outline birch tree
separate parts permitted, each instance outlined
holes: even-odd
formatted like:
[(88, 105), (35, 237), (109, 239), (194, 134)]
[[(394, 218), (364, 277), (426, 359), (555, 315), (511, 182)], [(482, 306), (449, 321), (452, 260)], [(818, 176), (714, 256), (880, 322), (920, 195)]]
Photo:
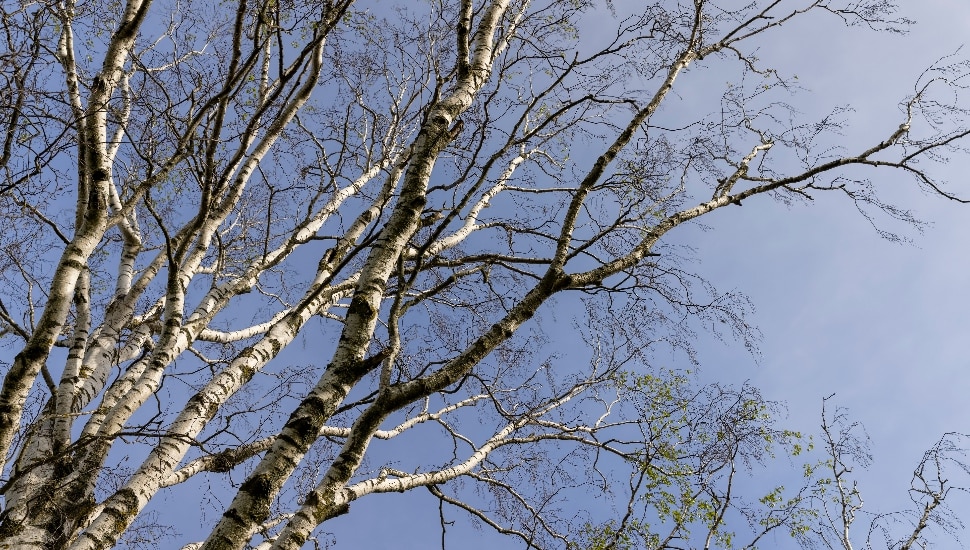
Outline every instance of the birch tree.
[[(695, 331), (708, 326), (752, 349), (758, 340), (743, 297), (722, 292), (691, 271), (667, 235), (720, 208), (753, 213), (766, 201), (803, 201), (828, 193), (850, 201), (890, 239), (894, 226), (920, 223), (904, 206), (882, 198), (886, 179), (959, 203), (962, 195), (933, 174), (937, 162), (963, 150), (970, 129), (960, 94), (968, 67), (957, 58), (944, 58), (921, 76), (871, 144), (840, 144), (840, 110), (816, 121), (799, 114), (792, 74), (758, 61), (753, 52), (798, 19), (865, 32), (903, 33), (910, 23), (886, 0), (650, 1), (433, 0), (428, 2), (263, 0), (199, 2), (41, 0), (3, 3), (0, 72), (4, 87), (0, 195), (3, 235), (0, 329), (5, 371), (0, 397), (0, 456), (4, 459), (0, 547), (93, 549), (133, 543), (150, 501), (205, 476), (226, 493), (206, 541), (183, 541), (187, 549), (302, 548), (359, 499), (418, 490), (529, 547), (725, 545), (742, 526), (753, 544), (774, 530), (849, 542), (816, 525), (811, 490), (742, 503), (731, 495), (735, 474), (768, 458), (767, 448), (799, 455), (801, 435), (778, 428), (757, 389), (699, 385), (653, 360), (661, 349), (691, 355)], [(541, 357), (544, 323), (561, 300), (582, 306), (589, 362)], [(730, 74), (719, 101), (703, 112), (677, 107), (677, 89), (686, 72)], [(615, 521), (577, 521), (566, 505), (582, 489), (619, 501)], [(438, 438), (420, 452), (389, 455), (384, 446), (416, 436)], [(926, 475), (926, 498), (942, 500), (952, 485)], [(905, 534), (920, 542), (935, 506)], [(836, 472), (845, 454), (831, 445)]]

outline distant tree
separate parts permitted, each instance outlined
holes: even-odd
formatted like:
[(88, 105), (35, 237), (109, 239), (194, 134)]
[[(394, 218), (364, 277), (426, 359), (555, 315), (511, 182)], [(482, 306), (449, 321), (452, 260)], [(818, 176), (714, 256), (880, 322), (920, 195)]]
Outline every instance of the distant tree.
[[(743, 204), (748, 217), (766, 200), (799, 201), (825, 193), (843, 196), (884, 231), (884, 217), (918, 224), (908, 209), (881, 198), (880, 176), (909, 176), (915, 191), (960, 201), (932, 172), (937, 161), (963, 148), (970, 130), (958, 94), (969, 67), (946, 59), (924, 74), (872, 144), (840, 144), (841, 111), (815, 121), (799, 114), (793, 77), (754, 58), (753, 52), (795, 19), (898, 33), (909, 24), (888, 0), (655, 0), (651, 2), (483, 0), (452, 1), (250, 0), (211, 2), (24, 1), (3, 3), (0, 57), (0, 225), (0, 342), (9, 353), (0, 398), (0, 456), (4, 457), (0, 548), (85, 548), (168, 544), (164, 517), (151, 516), (145, 506), (164, 490), (177, 496), (201, 476), (224, 493), (208, 539), (188, 548), (301, 548), (361, 497), (424, 488), (440, 502), (531, 547), (678, 548), (753, 544), (777, 529), (806, 544), (850, 548), (849, 529), (861, 504), (847, 465), (862, 455), (840, 415), (826, 422), (802, 490), (737, 495), (734, 476), (780, 454), (808, 453), (807, 437), (775, 427), (772, 407), (754, 388), (707, 386), (659, 363), (657, 353), (686, 352), (702, 326), (753, 348), (757, 339), (744, 297), (720, 292), (684, 267), (682, 251), (666, 244), (668, 232), (716, 210)], [(872, 530), (903, 549), (918, 546), (952, 487), (936, 457), (960, 456), (950, 438), (926, 456), (911, 493), (921, 505), (910, 530)], [(578, 329), (593, 360), (540, 354), (553, 301), (586, 312)], [(676, 103), (678, 80), (687, 70), (718, 74), (720, 102), (700, 111)], [(615, 507), (613, 521), (588, 511), (591, 498)]]

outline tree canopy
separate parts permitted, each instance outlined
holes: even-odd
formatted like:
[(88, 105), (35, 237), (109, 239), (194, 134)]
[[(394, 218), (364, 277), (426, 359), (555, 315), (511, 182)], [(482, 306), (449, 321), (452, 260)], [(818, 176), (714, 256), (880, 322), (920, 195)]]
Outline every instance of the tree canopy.
[[(527, 548), (709, 548), (770, 546), (781, 536), (804, 546), (923, 548), (930, 526), (954, 526), (946, 501), (958, 489), (964, 435), (942, 433), (913, 475), (911, 515), (864, 517), (852, 470), (869, 459), (864, 434), (839, 407), (825, 401), (818, 435), (785, 429), (778, 421), (779, 406), (750, 384), (710, 384), (694, 377), (695, 341), (702, 330), (756, 352), (759, 336), (743, 294), (719, 289), (691, 269), (691, 254), (669, 236), (715, 211), (754, 217), (767, 200), (799, 205), (825, 195), (848, 201), (890, 241), (920, 222), (897, 188), (962, 204), (970, 191), (940, 179), (939, 166), (965, 151), (970, 130), (963, 90), (970, 67), (957, 53), (927, 67), (866, 144), (843, 140), (847, 106), (815, 117), (795, 73), (760, 61), (757, 52), (796, 24), (819, 30), (903, 34), (912, 23), (889, 0), (650, 0), (432, 0), (428, 1), (274, 0), (77, 2), (40, 0), (3, 3), (0, 186), (0, 338), (4, 375), (0, 398), (0, 454), (3, 458), (0, 548), (98, 548), (183, 545), (204, 550), (325, 546), (326, 521), (354, 511), (354, 501), (392, 492), (421, 491), (446, 508)], [(196, 494), (211, 486), (205, 540), (187, 540), (152, 509), (153, 498)], [(737, 478), (778, 459), (797, 468), (801, 484), (742, 495)], [(589, 354), (557, 356), (540, 351), (563, 337), (546, 329), (562, 313)], [(681, 100), (684, 82), (704, 89), (705, 105)], [(449, 525), (441, 513), (442, 546)]]

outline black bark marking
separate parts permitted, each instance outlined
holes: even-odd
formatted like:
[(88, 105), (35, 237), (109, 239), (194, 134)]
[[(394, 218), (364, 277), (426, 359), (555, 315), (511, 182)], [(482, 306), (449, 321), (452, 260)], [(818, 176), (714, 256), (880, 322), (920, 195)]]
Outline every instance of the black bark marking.
[(108, 181), (108, 174), (106, 170), (102, 168), (97, 168), (92, 174), (92, 180), (95, 182)]
[(376, 312), (369, 302), (365, 298), (358, 294), (352, 300), (348, 308), (347, 313), (348, 316), (356, 315), (368, 320), (372, 319), (376, 314)]

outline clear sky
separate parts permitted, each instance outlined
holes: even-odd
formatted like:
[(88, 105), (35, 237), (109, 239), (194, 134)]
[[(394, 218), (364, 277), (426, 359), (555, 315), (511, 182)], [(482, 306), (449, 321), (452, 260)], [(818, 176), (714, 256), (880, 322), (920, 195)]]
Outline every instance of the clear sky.
[[(749, 381), (762, 389), (766, 398), (786, 403), (790, 415), (780, 424), (807, 432), (817, 432), (822, 398), (834, 393), (833, 404), (847, 407), (851, 418), (862, 423), (871, 437), (872, 466), (857, 473), (868, 511), (887, 512), (907, 508), (910, 475), (925, 451), (947, 431), (970, 432), (966, 395), (970, 380), (970, 335), (970, 259), (965, 242), (970, 229), (970, 207), (922, 193), (897, 174), (888, 174), (884, 184), (922, 219), (931, 222), (923, 234), (883, 218), (884, 228), (901, 232), (913, 241), (907, 245), (886, 241), (844, 200), (820, 194), (814, 203), (786, 206), (767, 197), (754, 197), (742, 208), (728, 207), (703, 218), (704, 226), (689, 225), (670, 232), (668, 242), (694, 247), (697, 263), (689, 267), (723, 291), (736, 290), (749, 296), (757, 310), (751, 320), (763, 332), (759, 357), (753, 357), (738, 343), (724, 342), (702, 333), (697, 344), (703, 379), (737, 385)], [(900, 122), (897, 103), (911, 92), (922, 71), (942, 57), (957, 52), (970, 32), (970, 3), (965, 0), (903, 0), (902, 13), (918, 22), (907, 36), (896, 36), (843, 27), (833, 18), (810, 17), (764, 39), (758, 55), (764, 63), (796, 76), (806, 91), (790, 100), (809, 120), (845, 104), (855, 108), (847, 114), (843, 143), (849, 149), (890, 133)], [(327, 523), (325, 530), (335, 536), (336, 548), (414, 550), (441, 547), (437, 501), (423, 488), (407, 494), (370, 495), (351, 504), (351, 513)], [(187, 502), (162, 492), (149, 507), (162, 513), (161, 523), (175, 518), (180, 544), (204, 538), (232, 496), (201, 475), (189, 483), (205, 503), (200, 515), (196, 501)], [(717, 110), (721, 90), (707, 86), (733, 76), (694, 69), (679, 80), (670, 106), (704, 114)], [(467, 550), (522, 547), (519, 541), (469, 526), (464, 512), (445, 507), (449, 547)], [(582, 353), (568, 327), (581, 309), (557, 311), (558, 322), (547, 327), (550, 349)], [(948, 175), (953, 191), (970, 199), (970, 158), (956, 157), (933, 173)], [(279, 356), (277, 364), (326, 364), (318, 349), (296, 343)], [(970, 495), (955, 495), (950, 504), (959, 517), (970, 519)], [(640, 3), (636, 0), (614, 0), (620, 11)], [(615, 25), (608, 10), (599, 10), (605, 25)], [(942, 549), (952, 544), (945, 534), (936, 535)], [(397, 446), (393, 452), (417, 452), (422, 449)], [(741, 483), (757, 485), (765, 480), (746, 477)], [(797, 467), (793, 478), (778, 481), (797, 485)], [(788, 543), (778, 538), (764, 547)], [(970, 58), (970, 48), (957, 54)], [(241, 472), (232, 481), (242, 483)]]
[[(807, 431), (818, 430), (822, 398), (835, 392), (833, 404), (848, 407), (851, 418), (863, 424), (871, 438), (873, 465), (857, 474), (868, 511), (887, 512), (908, 508), (909, 478), (924, 452), (946, 431), (970, 432), (966, 395), (970, 379), (970, 335), (970, 257), (966, 243), (970, 225), (970, 208), (913, 190), (910, 181), (888, 173), (885, 185), (898, 186), (907, 206), (931, 223), (922, 234), (886, 220), (886, 226), (912, 238), (910, 245), (884, 241), (847, 202), (823, 195), (812, 204), (787, 207), (762, 196), (743, 208), (727, 208), (703, 220), (708, 229), (680, 228), (671, 238), (697, 248), (697, 271), (722, 290), (737, 289), (750, 297), (758, 310), (753, 319), (764, 335), (757, 362), (739, 346), (710, 339), (699, 347), (704, 378), (735, 384), (748, 380), (763, 389), (766, 397), (786, 402), (790, 414), (784, 425)], [(797, 108), (809, 116), (842, 105), (853, 106), (843, 138), (847, 148), (892, 130), (899, 124), (897, 103), (910, 93), (919, 74), (940, 57), (957, 52), (970, 32), (970, 3), (954, 0), (903, 2), (902, 13), (918, 22), (907, 36), (894, 36), (841, 27), (829, 20), (825, 31), (803, 23), (774, 34), (757, 55), (767, 64), (798, 75), (799, 83), (812, 93), (797, 96)], [(351, 514), (332, 523), (340, 548), (422, 549), (438, 543), (437, 512), (429, 496), (385, 495), (354, 504)], [(464, 549), (497, 547), (504, 539), (462, 528), (460, 522), (449, 533), (449, 541)], [(970, 199), (970, 159), (955, 157), (942, 169), (957, 190)], [(950, 503), (957, 516), (970, 519), (970, 496), (956, 494)], [(678, 84), (682, 102), (693, 102), (690, 74)], [(954, 547), (957, 543), (938, 532), (939, 548)], [(506, 548), (517, 547), (513, 540), (505, 539)]]
[[(946, 431), (970, 432), (966, 398), (970, 372), (967, 329), (970, 325), (970, 261), (966, 245), (970, 216), (967, 207), (902, 188), (898, 196), (923, 219), (932, 222), (923, 235), (909, 231), (913, 244), (894, 244), (881, 239), (851, 205), (824, 197), (807, 207), (760, 204), (756, 216), (724, 211), (710, 223), (716, 229), (683, 237), (697, 247), (703, 271), (724, 288), (737, 288), (750, 296), (758, 308), (757, 321), (764, 335), (760, 365), (752, 366), (743, 356), (712, 348), (706, 350), (707, 371), (723, 369), (718, 379), (749, 378), (771, 397), (788, 403), (792, 422), (807, 430), (817, 424), (821, 397), (835, 392), (835, 403), (848, 407), (852, 418), (864, 424), (872, 440), (873, 465), (860, 475), (862, 492), (871, 511), (891, 511), (907, 504), (906, 488), (922, 453)], [(777, 48), (765, 48), (763, 58), (798, 64), (797, 74), (820, 106), (849, 104), (856, 108), (845, 136), (848, 143), (870, 130), (882, 133), (896, 125), (894, 103), (909, 91), (918, 74), (937, 59), (960, 49), (970, 29), (970, 4), (957, 1), (904, 2), (903, 13), (919, 22), (908, 36), (896, 37), (860, 32), (827, 34), (825, 40), (780, 41)], [(967, 198), (969, 158), (954, 157), (941, 171)], [(970, 520), (970, 498), (960, 494), (951, 502), (957, 515)], [(884, 184), (902, 187), (911, 186), (910, 180), (889, 176)], [(730, 366), (717, 366), (719, 354), (731, 357)], [(941, 548), (954, 543), (941, 537)]]

